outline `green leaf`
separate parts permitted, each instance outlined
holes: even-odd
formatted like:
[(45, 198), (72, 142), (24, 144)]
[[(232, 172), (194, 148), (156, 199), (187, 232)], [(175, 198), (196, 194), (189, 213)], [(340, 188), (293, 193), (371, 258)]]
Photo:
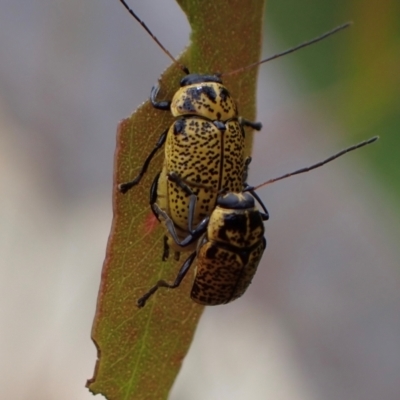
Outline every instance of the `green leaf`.
[[(174, 121), (169, 113), (156, 110), (147, 101), (134, 114), (119, 125), (115, 163), (113, 197), (114, 216), (106, 253), (92, 334), (92, 338), (98, 350), (98, 357), (93, 378), (87, 381), (87, 386), (93, 394), (102, 393), (108, 400), (131, 399), (166, 399), (190, 345), (203, 307), (190, 300), (191, 276), (190, 272), (179, 288), (174, 290), (160, 289), (148, 302), (144, 308), (139, 310), (135, 302), (159, 279), (173, 281), (186, 254), (182, 255), (180, 263), (172, 259), (167, 262), (161, 262), (163, 246), (163, 227), (157, 223), (149, 208), (149, 189), (155, 176), (161, 169), (164, 155), (163, 150), (155, 157), (141, 183), (124, 195), (116, 191), (117, 184), (132, 179), (137, 173), (161, 134)], [(216, 0), (210, 1), (180, 0), (179, 3), (187, 15), (192, 28), (191, 43), (179, 60), (193, 72), (202, 73), (228, 72), (257, 61), (260, 56), (262, 19), (264, 7), (263, 0)], [(246, 72), (224, 78), (224, 83), (238, 104), (241, 115), (250, 120), (255, 120), (255, 98), (257, 67)], [(184, 73), (173, 64), (161, 77), (158, 99), (171, 99)], [(251, 134), (247, 131), (246, 153), (250, 154)]]

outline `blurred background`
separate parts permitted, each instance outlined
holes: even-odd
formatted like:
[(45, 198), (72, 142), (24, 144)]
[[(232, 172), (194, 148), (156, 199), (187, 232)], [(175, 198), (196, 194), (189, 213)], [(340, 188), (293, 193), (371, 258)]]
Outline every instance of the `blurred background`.
[[(170, 396), (172, 400), (252, 399), (307, 400), (398, 400), (400, 396), (400, 165), (400, 51), (400, 3), (396, 0), (365, 1), (269, 0), (267, 6), (264, 55), (270, 55), (318, 35), (346, 21), (354, 20), (354, 27), (314, 46), (261, 67), (258, 92), (258, 118), (265, 128), (255, 138), (250, 182), (254, 184), (321, 160), (346, 146), (378, 134), (381, 141), (315, 171), (263, 188), (259, 193), (272, 215), (266, 226), (268, 247), (253, 284), (243, 298), (231, 304), (205, 310), (192, 347)], [(94, 397), (83, 387), (92, 374), (97, 354), (90, 335), (104, 255), (111, 222), (112, 168), (117, 124), (149, 96), (150, 88), (170, 62), (116, 0), (32, 0), (24, 2), (1, 0), (0, 27), (0, 205), (0, 385), (3, 398), (11, 400), (82, 400)], [(173, 54), (178, 54), (188, 41), (189, 27), (183, 14), (173, 0), (130, 1), (133, 7)]]

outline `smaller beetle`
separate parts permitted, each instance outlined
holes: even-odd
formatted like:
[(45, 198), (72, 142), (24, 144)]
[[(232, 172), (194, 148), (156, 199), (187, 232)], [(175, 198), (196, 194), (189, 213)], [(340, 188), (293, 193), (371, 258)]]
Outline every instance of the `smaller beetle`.
[[(265, 206), (255, 193), (251, 190), (251, 194), (246, 192), (222, 194), (218, 196), (216, 206), (210, 216), (205, 218), (182, 242), (176, 234), (174, 223), (165, 211), (155, 205), (156, 211), (173, 238), (180, 246), (184, 247), (198, 241), (197, 248), (187, 259), (183, 264), (173, 284), (161, 280), (137, 301), (138, 307), (143, 307), (148, 299), (160, 287), (175, 288), (179, 286), (197, 255), (197, 265), (191, 293), (192, 300), (203, 305), (218, 305), (228, 303), (242, 296), (250, 284), (254, 276), (266, 246), (263, 222), (269, 219), (268, 211)], [(264, 212), (261, 212), (256, 208), (254, 198), (259, 202)]]
[[(188, 226), (190, 234), (181, 241), (177, 233), (175, 224), (166, 211), (160, 208), (156, 202), (153, 206), (153, 210), (165, 225), (173, 240), (180, 246), (189, 250), (191, 245), (197, 241), (197, 248), (186, 260), (180, 269), (174, 283), (169, 283), (164, 280), (160, 280), (136, 302), (139, 307), (143, 307), (147, 301), (160, 287), (177, 288), (185, 277), (197, 255), (197, 262), (191, 294), (192, 300), (203, 305), (217, 305), (229, 303), (243, 295), (252, 281), (266, 246), (266, 240), (264, 236), (264, 221), (269, 220), (269, 214), (264, 204), (255, 191), (261, 187), (280, 180), (318, 168), (349, 152), (374, 142), (380, 137), (376, 136), (345, 149), (331, 156), (323, 161), (267, 181), (254, 187), (246, 185), (241, 193), (226, 192), (218, 194), (216, 208), (193, 229), (193, 222), (197, 198), (195, 194), (190, 195)], [(255, 205), (255, 198), (264, 212), (259, 211)], [(176, 176), (171, 178), (177, 180)]]

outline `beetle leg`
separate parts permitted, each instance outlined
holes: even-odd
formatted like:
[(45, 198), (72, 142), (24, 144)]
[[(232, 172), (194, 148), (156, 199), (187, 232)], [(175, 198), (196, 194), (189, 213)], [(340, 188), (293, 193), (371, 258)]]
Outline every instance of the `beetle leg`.
[(167, 228), (169, 233), (173, 239), (179, 246), (184, 247), (196, 241), (205, 231), (208, 225), (209, 217), (204, 218), (194, 230), (190, 232), (188, 236), (181, 241), (176, 232), (175, 226), (173, 222), (166, 212), (163, 210), (155, 203), (153, 207), (154, 212), (158, 215), (158, 217), (162, 219), (165, 224)]
[[(160, 221), (159, 216), (156, 209), (154, 208), (154, 204), (156, 204), (157, 198), (158, 181), (161, 173), (158, 173), (153, 181), (150, 191), (150, 206), (152, 211), (156, 218)], [(165, 234), (163, 241), (163, 248), (162, 261), (166, 261), (169, 257), (169, 251), (168, 238)], [(179, 260), (179, 252), (175, 252), (174, 258), (175, 260)]]
[(200, 233), (200, 235), (206, 231), (209, 220), (209, 217), (205, 217), (193, 230), (193, 223), (195, 212), (197, 200), (197, 196), (195, 195), (191, 195), (189, 202), (188, 223), (188, 227), (189, 231), (192, 235), (196, 235), (196, 231)]
[(172, 289), (177, 288), (180, 284), (184, 278), (193, 262), (196, 256), (196, 252), (193, 252), (186, 260), (179, 271), (177, 276), (173, 284), (171, 284), (163, 280), (159, 280), (150, 290), (137, 300), (137, 306), (140, 308), (144, 307), (148, 299), (157, 291), (159, 287), (166, 287)]
[(164, 236), (163, 241), (163, 250), (162, 261), (166, 261), (167, 260), (169, 256), (169, 251), (168, 238), (165, 234)]
[(153, 210), (153, 205), (155, 204), (157, 200), (157, 196), (158, 184), (159, 178), (161, 173), (158, 173), (153, 181), (153, 182), (150, 189), (150, 206), (155, 217), (159, 220), (158, 215), (154, 209)]
[(137, 177), (131, 181), (119, 184), (118, 186), (118, 190), (122, 193), (126, 193), (128, 191), (134, 186), (138, 184), (143, 176), (146, 172), (149, 165), (152, 159), (158, 150), (164, 145), (167, 135), (169, 129), (166, 129), (162, 134), (159, 139), (155, 146), (149, 155), (146, 159)]
[(243, 179), (242, 179), (244, 187), (248, 186), (247, 185), (247, 181), (249, 169), (249, 166), (252, 160), (252, 156), (251, 158), (250, 156), (245, 159), (243, 173)]
[(197, 196), (192, 190), (183, 180), (179, 175), (174, 172), (171, 172), (166, 175), (168, 175), (168, 179), (177, 184), (181, 189), (185, 191), (186, 194), (190, 196), (189, 202), (188, 225), (188, 229), (191, 234), (195, 235), (197, 231), (203, 233), (208, 222), (208, 217), (204, 218), (194, 229), (193, 227), (193, 223), (195, 211), (197, 200)]
[(187, 195), (191, 196), (195, 196), (197, 197), (193, 191), (176, 172), (169, 172), (167, 175), (169, 180), (177, 184), (178, 184), (179, 187), (184, 190)]
[(262, 125), (260, 122), (256, 122), (250, 121), (242, 117), (239, 117), (238, 119), (241, 126), (247, 126), (252, 128), (258, 131), (262, 129)]
[[(166, 235), (164, 235), (163, 242), (163, 250), (162, 261), (166, 261), (169, 257), (169, 248), (170, 250), (168, 243), (168, 236)], [(174, 254), (174, 260), (179, 261), (180, 257), (180, 253), (179, 251), (175, 251)]]
[(170, 111), (171, 101), (157, 101), (156, 98), (158, 94), (159, 90), (159, 86), (154, 86), (151, 90), (150, 99), (152, 106), (157, 109), (165, 111)]
[(262, 208), (264, 212), (264, 213), (259, 212), (261, 216), (263, 221), (265, 221), (269, 219), (269, 213), (265, 205), (261, 199), (258, 195), (254, 190), (252, 186), (245, 184), (244, 192), (250, 192), (253, 197), (255, 198)]

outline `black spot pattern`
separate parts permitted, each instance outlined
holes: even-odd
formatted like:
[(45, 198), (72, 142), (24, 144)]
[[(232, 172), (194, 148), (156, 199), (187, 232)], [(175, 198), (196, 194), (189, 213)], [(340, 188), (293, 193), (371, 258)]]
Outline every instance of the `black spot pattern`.
[[(172, 134), (168, 133), (166, 148), (166, 156), (164, 167), (168, 172), (173, 172), (179, 175), (198, 197), (195, 214), (194, 226), (198, 224), (202, 219), (210, 214), (216, 203), (218, 191), (222, 188), (226, 188), (231, 192), (241, 192), (243, 184), (242, 179), (244, 167), (244, 141), (243, 132), (237, 120), (226, 123), (227, 131), (221, 131), (210, 121), (194, 116), (179, 118), (175, 123)], [(188, 218), (189, 197), (176, 183), (168, 181), (166, 190), (168, 195), (169, 207), (168, 214), (177, 226), (187, 232)]]
[(229, 249), (221, 248), (217, 243), (209, 242), (201, 247), (198, 253), (197, 264), (197, 271), (191, 293), (191, 298), (198, 303), (206, 305), (215, 305), (224, 304), (232, 301), (243, 295), (253, 279), (264, 250), (264, 244), (262, 240), (255, 247), (247, 250), (245, 259), (236, 252)]
[(216, 120), (227, 121), (231, 119), (237, 119), (237, 107), (226, 88), (221, 83), (213, 82), (207, 82), (207, 83), (187, 85), (178, 90), (173, 99), (171, 105), (171, 112), (175, 117), (183, 115), (195, 115), (206, 118), (210, 120)]
[[(207, 305), (215, 305), (227, 303), (241, 296), (251, 283), (266, 246), (263, 221), (257, 208), (253, 207), (246, 210), (224, 209), (218, 206), (212, 213), (208, 227), (207, 234), (200, 247), (197, 254), (197, 270), (191, 293), (192, 300)], [(238, 196), (238, 202), (245, 197), (239, 193), (231, 196)]]

